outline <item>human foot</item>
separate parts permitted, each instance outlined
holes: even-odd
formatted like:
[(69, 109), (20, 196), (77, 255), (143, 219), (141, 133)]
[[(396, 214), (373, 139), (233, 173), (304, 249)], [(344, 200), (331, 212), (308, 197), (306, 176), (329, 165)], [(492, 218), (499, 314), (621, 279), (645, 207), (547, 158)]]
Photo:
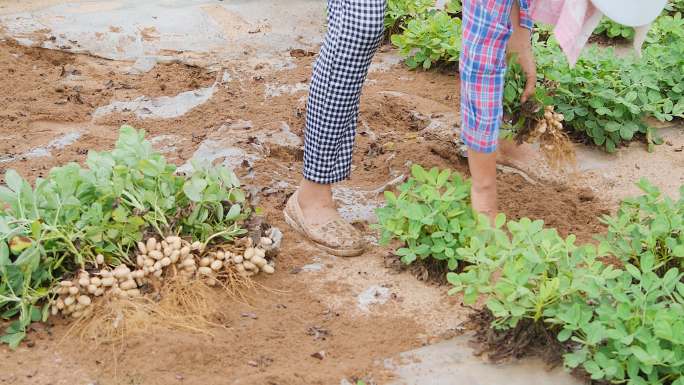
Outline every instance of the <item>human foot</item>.
[(510, 167), (524, 173), (526, 177), (531, 177), (532, 179), (553, 181), (563, 177), (563, 173), (553, 169), (549, 166), (548, 162), (535, 145), (524, 143), (519, 145), (511, 140), (500, 140), (497, 158), (497, 164)]
[[(291, 196), (284, 211), (284, 215), (287, 223), (321, 248), (334, 255), (341, 256), (358, 256), (364, 252), (366, 245), (360, 233), (352, 226), (341, 218), (334, 205), (331, 194), (324, 193), (320, 194), (308, 195), (309, 191), (301, 188)], [(303, 190), (305, 194), (301, 194)]]
[(538, 165), (539, 160), (541, 159), (538, 152), (533, 145), (526, 143), (520, 144), (520, 145), (511, 140), (501, 140), (498, 146), (497, 163), (508, 166), (517, 168), (525, 171)]

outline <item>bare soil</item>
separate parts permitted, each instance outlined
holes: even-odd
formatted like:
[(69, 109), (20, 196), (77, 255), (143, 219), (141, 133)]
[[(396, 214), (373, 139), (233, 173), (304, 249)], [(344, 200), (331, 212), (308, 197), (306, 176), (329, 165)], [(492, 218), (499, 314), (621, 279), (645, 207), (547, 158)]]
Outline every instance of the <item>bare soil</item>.
[[(331, 258), (311, 246), (284, 224), (280, 212), (300, 178), (301, 152), (272, 144), (268, 155), (236, 170), (248, 188), (257, 191), (268, 221), (284, 230), (285, 240), (275, 276), (258, 280), (266, 288), (248, 292), (246, 302), (228, 298), (217, 290), (215, 299), (225, 308), (212, 319), (218, 325), (202, 334), (160, 326), (131, 335), (121, 344), (96, 345), (73, 338), (62, 339), (71, 326), (60, 319), (47, 326), (39, 326), (15, 353), (0, 347), (0, 384), (193, 384), (333, 384), (345, 379), (366, 378), (382, 384), (392, 377), (376, 361), (446, 337), (465, 319), (467, 312), (456, 298), (447, 297), (445, 288), (424, 285), (409, 274), (397, 274), (382, 263), (389, 249), (376, 246), (360, 259)], [(218, 87), (211, 100), (176, 119), (142, 120), (132, 114), (119, 113), (92, 120), (93, 110), (116, 100), (131, 100), (140, 96), (169, 96), (213, 84), (222, 74), (177, 64), (159, 65), (144, 75), (127, 75), (130, 64), (21, 46), (8, 41), (0, 43), (0, 157), (21, 155), (75, 127), (84, 133), (73, 145), (51, 150), (52, 157), (22, 157), (0, 164), (0, 168), (14, 168), (30, 180), (44, 175), (51, 167), (71, 161), (82, 162), (88, 151), (112, 148), (120, 125), (127, 123), (146, 130), (151, 136), (174, 135), (180, 139), (167, 156), (179, 165), (188, 160), (206, 138), (221, 138), (221, 126), (245, 119), (255, 127), (278, 128), (278, 122), (286, 122), (294, 133), (302, 137), (305, 89), (270, 97), (266, 91), (273, 85), (295, 85), (308, 82), (314, 57), (297, 57), (296, 68), (272, 73), (262, 67), (241, 70), (233, 80)], [(387, 65), (371, 73), (363, 96), (353, 176), (341, 186), (370, 191), (398, 175), (407, 174), (411, 161), (429, 167), (451, 168), (467, 175), (467, 165), (448, 144), (422, 133), (427, 121), (455, 111), (458, 104), (458, 78), (447, 73), (410, 72), (400, 66)], [(511, 218), (529, 217), (541, 219), (564, 235), (575, 233), (580, 241), (589, 241), (604, 228), (596, 218), (611, 208), (587, 189), (556, 183), (530, 183), (519, 175), (501, 173), (499, 180), (501, 209)], [(357, 307), (357, 296), (368, 287), (375, 284), (390, 289), (389, 297), (365, 311)], [(321, 265), (320, 272), (306, 272), (301, 268), (315, 261)], [(367, 222), (356, 223), (371, 238), (375, 236)]]

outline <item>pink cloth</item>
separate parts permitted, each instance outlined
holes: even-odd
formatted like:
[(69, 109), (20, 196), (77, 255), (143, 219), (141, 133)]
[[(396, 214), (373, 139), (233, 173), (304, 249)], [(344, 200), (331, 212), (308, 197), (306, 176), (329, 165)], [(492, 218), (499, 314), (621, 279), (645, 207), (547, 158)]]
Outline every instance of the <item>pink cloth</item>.
[(540, 22), (555, 25), (554, 34), (560, 46), (566, 55), (571, 66), (574, 66), (583, 48), (586, 44), (593, 31), (599, 24), (603, 15), (592, 3), (590, 0), (536, 0), (532, 2), (531, 10), (533, 19)]

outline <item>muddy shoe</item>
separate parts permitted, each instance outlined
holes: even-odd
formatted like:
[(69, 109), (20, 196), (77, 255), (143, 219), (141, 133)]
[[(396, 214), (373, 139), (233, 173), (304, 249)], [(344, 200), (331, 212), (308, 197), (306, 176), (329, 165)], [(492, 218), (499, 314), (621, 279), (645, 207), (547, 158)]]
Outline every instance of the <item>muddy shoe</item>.
[(352, 257), (361, 255), (365, 250), (366, 244), (361, 235), (355, 228), (345, 221), (341, 219), (336, 219), (323, 224), (307, 224), (305, 220), (301, 209), (298, 202), (298, 194), (296, 191), (290, 198), (283, 213), (286, 221), (291, 227), (303, 235), (322, 249), (331, 254), (344, 257)]

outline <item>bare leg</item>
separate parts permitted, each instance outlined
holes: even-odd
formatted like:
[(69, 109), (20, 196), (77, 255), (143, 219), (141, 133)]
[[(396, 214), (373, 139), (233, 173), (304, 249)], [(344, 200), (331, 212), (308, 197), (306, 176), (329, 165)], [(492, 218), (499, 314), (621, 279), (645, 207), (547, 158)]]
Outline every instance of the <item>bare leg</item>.
[(497, 204), (496, 165), (497, 153), (483, 153), (468, 149), (468, 161), (472, 179), (471, 196), (473, 208), (476, 212), (487, 215), (493, 221), (496, 216), (498, 211)]
[(298, 202), (300, 207), (305, 217), (308, 224), (312, 225), (323, 224), (331, 221), (340, 218), (339, 214), (336, 209), (332, 196), (332, 184), (319, 184), (303, 179), (299, 187)]

